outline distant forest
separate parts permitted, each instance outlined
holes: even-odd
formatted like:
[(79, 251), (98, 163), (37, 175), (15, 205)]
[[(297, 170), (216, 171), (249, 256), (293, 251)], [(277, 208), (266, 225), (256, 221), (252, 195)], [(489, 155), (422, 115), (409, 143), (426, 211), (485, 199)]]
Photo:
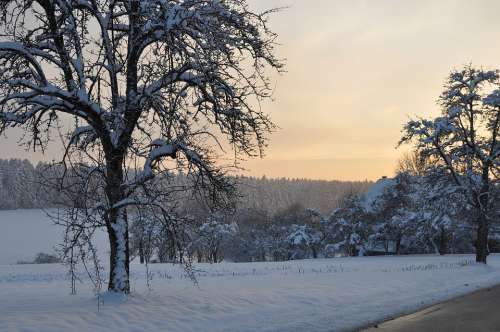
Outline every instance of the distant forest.
[[(334, 181), (282, 178), (276, 179), (248, 177), (234, 177), (240, 196), (237, 205), (237, 209), (253, 209), (266, 212), (271, 215), (287, 209), (291, 206), (298, 206), (317, 209), (323, 213), (328, 213), (337, 208), (346, 195), (365, 193), (374, 183), (369, 181)], [(0, 159), (0, 210), (13, 209), (48, 208), (57, 204), (53, 202), (64, 202), (55, 189), (42, 185), (41, 171), (47, 164), (39, 163), (35, 166), (29, 160), (13, 159)]]

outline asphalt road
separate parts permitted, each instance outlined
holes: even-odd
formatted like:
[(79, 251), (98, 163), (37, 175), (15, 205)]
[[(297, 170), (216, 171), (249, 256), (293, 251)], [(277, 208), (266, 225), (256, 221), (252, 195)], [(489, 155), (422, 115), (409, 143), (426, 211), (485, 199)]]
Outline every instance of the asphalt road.
[(394, 319), (365, 330), (367, 332), (379, 332), (383, 331), (388, 332), (412, 332), (416, 331), (433, 332), (446, 332), (450, 331), (461, 332), (489, 332), (500, 331), (500, 286), (494, 287), (482, 290), (439, 304), (430, 307), (416, 313)]

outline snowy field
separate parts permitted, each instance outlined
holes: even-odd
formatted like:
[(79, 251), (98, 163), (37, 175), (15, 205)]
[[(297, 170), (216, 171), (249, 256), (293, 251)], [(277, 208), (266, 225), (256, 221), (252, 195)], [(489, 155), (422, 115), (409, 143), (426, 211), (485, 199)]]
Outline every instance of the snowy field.
[[(36, 209), (30, 210), (21, 210), (10, 210), (0, 211), (0, 264), (14, 264), (20, 261), (32, 261), (35, 255), (40, 252), (50, 253), (54, 253), (54, 250), (61, 241), (63, 228), (54, 224), (47, 214), (57, 214), (57, 209), (50, 209), (46, 211)], [(108, 246), (106, 241), (107, 235), (101, 232), (97, 239), (97, 246), (103, 257), (106, 257)]]
[(368, 323), (405, 312), (500, 282), (500, 256), (490, 256), (491, 266), (481, 266), (471, 263), (472, 256), (414, 256), (410, 257), (369, 257), (298, 261), (271, 263), (244, 263), (198, 264), (198, 287), (186, 278), (181, 267), (169, 265), (151, 265), (152, 278), (150, 290), (146, 285), (144, 266), (132, 265), (133, 294), (127, 298), (103, 295), (100, 304), (88, 285), (78, 285), (78, 295), (71, 296), (65, 268), (59, 265), (1, 265), (0, 271), (0, 331), (336, 331), (351, 330)]
[(59, 230), (39, 211), (0, 211), (0, 300), (0, 331), (333, 331), (354, 330), (369, 323), (407, 312), (481, 288), (500, 283), (500, 255), (490, 255), (488, 266), (475, 265), (473, 255), (437, 256), (366, 257), (308, 260), (287, 262), (196, 264), (197, 286), (186, 277), (182, 267), (169, 265), (151, 265), (151, 286), (147, 288), (144, 265), (132, 264), (132, 295), (126, 298), (103, 294), (97, 298), (88, 282), (77, 285), (77, 295), (70, 295), (70, 284), (65, 267), (60, 265), (13, 265), (18, 259), (30, 259), (38, 251), (49, 252), (59, 239)]

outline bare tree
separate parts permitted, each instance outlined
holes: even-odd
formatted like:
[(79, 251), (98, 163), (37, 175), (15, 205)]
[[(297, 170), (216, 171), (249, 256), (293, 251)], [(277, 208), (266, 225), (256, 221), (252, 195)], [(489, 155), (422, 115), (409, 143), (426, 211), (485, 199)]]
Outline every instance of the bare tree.
[(431, 120), (421, 119), (409, 121), (405, 126), (401, 143), (415, 141), (415, 148), (425, 157), (429, 157), (436, 161), (430, 167), (451, 177), (456, 184), (458, 189), (466, 192), (468, 203), (475, 210), (477, 227), (476, 256), (476, 261), (486, 263), (488, 252), (487, 243), (489, 226), (495, 213), (491, 210), (494, 196), (493, 191), (498, 185), (498, 177), (500, 169), (500, 145), (498, 141), (500, 122), (500, 84), (498, 71), (487, 71), (467, 66), (461, 70), (453, 71), (449, 76), (445, 84), (445, 89), (439, 99), (442, 112), (441, 116)]
[(31, 147), (44, 149), (56, 129), (72, 127), (64, 138), (65, 150), (62, 160), (65, 166), (76, 166), (85, 168), (83, 182), (102, 183), (102, 188), (79, 207), (90, 211), (79, 215), (85, 218), (99, 216), (109, 235), (110, 249), (110, 272), (108, 290), (129, 293), (129, 252), (127, 208), (133, 205), (155, 205), (153, 196), (147, 194), (147, 184), (160, 173), (169, 175), (182, 171), (195, 187), (203, 189), (212, 199), (224, 199), (223, 192), (230, 188), (224, 179), (225, 168), (217, 161), (223, 146), (231, 146), (235, 156), (260, 156), (266, 144), (266, 134), (274, 128), (268, 116), (259, 109), (260, 101), (269, 97), (272, 91), (266, 72), (269, 68), (282, 70), (282, 62), (273, 55), (276, 35), (268, 29), (267, 18), (274, 10), (261, 13), (252, 12), (244, 0), (2, 0), (0, 4), (1, 17), (0, 38), (0, 133), (11, 127), (22, 127), (28, 135), (26, 142)]
[(419, 151), (411, 151), (404, 154), (397, 162), (396, 173), (405, 173), (416, 176), (424, 176), (427, 168), (429, 167), (431, 161), (423, 156), (421, 154)]

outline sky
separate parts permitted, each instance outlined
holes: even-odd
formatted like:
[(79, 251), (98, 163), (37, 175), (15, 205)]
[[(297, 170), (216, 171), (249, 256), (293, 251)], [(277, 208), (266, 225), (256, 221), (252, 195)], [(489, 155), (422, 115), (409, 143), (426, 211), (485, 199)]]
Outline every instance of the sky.
[[(252, 9), (261, 10), (273, 7), (288, 7), (270, 17), (270, 26), (279, 36), (278, 56), (286, 59), (286, 73), (271, 75), (276, 85), (273, 100), (263, 104), (263, 109), (281, 129), (271, 135), (265, 158), (246, 162), (244, 174), (257, 176), (349, 180), (372, 180), (393, 174), (397, 160), (409, 147), (396, 148), (402, 126), (412, 116), (436, 116), (439, 111), (435, 102), (442, 89), (443, 82), (450, 70), (469, 63), (487, 68), (500, 68), (500, 21), (497, 16), (500, 11), (500, 0), (442, 0), (438, 1), (356, 0), (248, 0)], [(18, 133), (8, 132), (9, 138), (0, 137), (0, 158), (28, 158), (34, 161), (55, 158), (61, 151), (49, 150), (45, 156), (27, 152), (17, 147)]]

